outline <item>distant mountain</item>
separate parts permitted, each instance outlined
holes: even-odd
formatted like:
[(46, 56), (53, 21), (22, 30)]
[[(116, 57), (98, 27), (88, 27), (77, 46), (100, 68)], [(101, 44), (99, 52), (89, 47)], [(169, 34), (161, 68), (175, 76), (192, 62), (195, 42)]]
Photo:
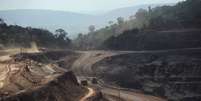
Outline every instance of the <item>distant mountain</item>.
[[(116, 21), (116, 18), (121, 16), (122, 17), (129, 17), (130, 15), (134, 15), (137, 10), (141, 8), (146, 8), (151, 5), (138, 5), (140, 6), (136, 6), (123, 8), (116, 9), (106, 13), (97, 15), (93, 15), (77, 13), (64, 11), (41, 10), (10, 10), (0, 11), (0, 18), (2, 18), (9, 24), (15, 24), (23, 26), (29, 26), (33, 27), (42, 28), (49, 29), (47, 30), (53, 31), (58, 28), (62, 28), (66, 30), (71, 35), (69, 36), (74, 37), (78, 34), (76, 33), (82, 32), (86, 33), (88, 29), (88, 26), (93, 24), (97, 26), (97, 28), (103, 27), (103, 26), (107, 25), (108, 21)], [(153, 5), (150, 6), (156, 6), (161, 5), (163, 4), (155, 4)]]
[(91, 24), (91, 20), (95, 17), (94, 16), (85, 14), (82, 14), (70, 12), (57, 11), (45, 10), (8, 10), (6, 11), (0, 11), (0, 17), (1, 17), (9, 24), (15, 24), (23, 26), (27, 26), (43, 28), (50, 29), (48, 30), (53, 31), (58, 28), (62, 28), (66, 29), (69, 33), (74, 33), (78, 32), (87, 31), (84, 29), (87, 29), (87, 26)]

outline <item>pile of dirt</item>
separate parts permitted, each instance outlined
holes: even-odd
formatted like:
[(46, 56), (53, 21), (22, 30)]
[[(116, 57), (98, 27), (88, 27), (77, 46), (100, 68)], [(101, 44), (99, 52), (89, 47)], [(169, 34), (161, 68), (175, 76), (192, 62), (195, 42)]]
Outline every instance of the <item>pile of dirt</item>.
[(78, 84), (74, 74), (71, 72), (66, 72), (66, 73), (61, 76), (60, 76), (43, 86), (36, 89), (34, 89), (26, 91), (20, 93), (9, 97), (5, 97), (2, 101), (78, 101), (80, 98), (86, 91), (84, 88), (80, 87), (80, 85)]
[(78, 101), (78, 100), (86, 91), (86, 89), (80, 86), (77, 81), (76, 76), (72, 73), (74, 72), (67, 72), (67, 70), (63, 68), (61, 68), (57, 62), (58, 61), (63, 58), (70, 58), (69, 56), (73, 55), (73, 53), (69, 52), (46, 52), (44, 53), (28, 53), (18, 54), (13, 56), (12, 55), (10, 60), (0, 62), (0, 101)]

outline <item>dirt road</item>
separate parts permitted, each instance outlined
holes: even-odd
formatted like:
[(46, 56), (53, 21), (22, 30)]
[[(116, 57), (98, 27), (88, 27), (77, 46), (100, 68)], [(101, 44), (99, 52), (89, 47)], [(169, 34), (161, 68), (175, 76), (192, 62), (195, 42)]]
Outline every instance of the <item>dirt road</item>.
[[(82, 54), (79, 59), (76, 60), (73, 65), (73, 68), (72, 68), (77, 74), (82, 76), (82, 77), (86, 76), (93, 75), (93, 71), (91, 67), (96, 63), (99, 61), (100, 61), (105, 58), (117, 55), (132, 53), (134, 52), (128, 51), (120, 51), (116, 52), (108, 51), (86, 51), (84, 52), (79, 52), (82, 53)], [(125, 101), (166, 101), (166, 100), (156, 97), (148, 95), (146, 95), (134, 92), (121, 90), (120, 93), (121, 99), (123, 99)], [(119, 89), (109, 88), (105, 87), (101, 87), (101, 92), (105, 95), (114, 96), (118, 98), (119, 96)], [(94, 92), (93, 89), (91, 89), (87, 88), (89, 89), (89, 93), (79, 101), (86, 101), (86, 99), (93, 95)]]
[[(118, 55), (134, 53), (136, 54), (147, 53), (160, 53), (182, 51), (188, 51), (201, 50), (201, 48), (186, 48), (182, 49), (172, 49), (166, 50), (148, 51), (99, 51), (78, 51), (78, 53), (81, 53), (80, 59), (79, 57), (74, 63), (72, 67), (72, 70), (78, 75), (83, 77), (92, 75), (93, 77), (93, 73), (92, 66), (96, 63), (106, 58), (110, 58), (109, 57)], [(120, 92), (119, 93), (119, 89), (105, 87), (101, 87), (101, 92), (102, 90), (103, 94), (109, 95), (117, 97), (120, 95), (121, 99), (125, 100), (126, 101), (167, 101), (163, 99), (158, 97), (147, 95), (140, 93), (129, 91), (124, 90), (120, 90)]]
[(83, 75), (81, 76), (86, 75), (84, 76), (92, 75), (93, 73), (92, 68), (91, 70), (92, 65), (101, 60), (107, 57), (113, 56), (117, 54), (117, 53), (110, 52), (106, 51), (84, 51), (82, 52), (78, 52), (81, 53), (80, 59), (79, 57), (75, 62), (74, 61), (72, 68), (73, 66), (72, 70), (75, 71), (76, 74), (79, 75)]
[(88, 88), (88, 93), (83, 97), (79, 100), (81, 101), (87, 101), (87, 99), (95, 94), (95, 91), (91, 88), (88, 87), (87, 90)]
[(128, 91), (116, 89), (109, 88), (103, 87), (101, 90), (101, 91), (103, 94), (115, 96), (121, 98), (119, 99), (123, 99), (125, 101), (167, 101), (163, 99), (158, 97), (147, 95), (139, 93)]
[(78, 75), (81, 76), (85, 76), (83, 75), (87, 76), (92, 75), (94, 74), (92, 69), (92, 65), (93, 65), (99, 61), (104, 60), (102, 59), (107, 58), (113, 56), (132, 53), (138, 54), (145, 53), (161, 53), (166, 52), (183, 51), (188, 51), (197, 50), (201, 50), (201, 48), (186, 48), (182, 49), (174, 49), (164, 50), (148, 51), (106, 51), (102, 50), (88, 51), (76, 51), (82, 55), (74, 62), (72, 66), (72, 70)]

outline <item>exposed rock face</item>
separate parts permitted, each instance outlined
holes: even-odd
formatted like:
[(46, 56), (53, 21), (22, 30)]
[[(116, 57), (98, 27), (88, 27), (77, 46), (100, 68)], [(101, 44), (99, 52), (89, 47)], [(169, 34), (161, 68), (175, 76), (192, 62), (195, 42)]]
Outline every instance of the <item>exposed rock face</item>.
[(201, 81), (201, 54), (200, 50), (189, 50), (187, 51), (174, 51), (158, 53), (147, 53), (133, 54), (121, 55), (107, 58), (97, 63), (93, 66), (93, 69), (98, 76), (109, 82), (111, 81), (116, 82), (120, 85), (124, 87), (132, 88), (136, 89), (140, 89), (147, 93), (150, 93), (155, 95), (162, 96), (166, 97), (174, 101), (187, 101), (184, 99), (188, 99), (188, 101), (200, 101), (195, 99), (200, 99), (201, 93), (201, 85), (200, 87)]

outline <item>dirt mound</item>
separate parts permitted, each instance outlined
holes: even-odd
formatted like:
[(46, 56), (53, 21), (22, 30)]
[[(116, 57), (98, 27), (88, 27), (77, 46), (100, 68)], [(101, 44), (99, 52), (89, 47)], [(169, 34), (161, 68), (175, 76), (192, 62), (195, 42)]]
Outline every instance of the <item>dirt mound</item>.
[(19, 91), (24, 90), (35, 87), (38, 87), (45, 84), (50, 80), (51, 80), (65, 72), (61, 70), (59, 72), (59, 67), (56, 66), (56, 64), (45, 64), (41, 63), (31, 60), (28, 59), (21, 61), (14, 59), (11, 60), (3, 63), (1, 63), (1, 85), (1, 94), (10, 95), (12, 95), (19, 92)]
[(68, 72), (63, 75), (58, 77), (52, 81), (45, 85), (37, 89), (30, 90), (26, 92), (22, 92), (22, 93), (9, 97), (5, 98), (1, 101), (78, 101), (82, 95), (86, 91), (81, 87), (80, 87), (73, 73), (72, 72)]
[(67, 70), (60, 67), (58, 63), (56, 62), (67, 58), (71, 58), (67, 56), (74, 54), (70, 52), (46, 52), (44, 53), (28, 53), (18, 54), (13, 56), (12, 55), (10, 60), (6, 61), (0, 62), (0, 101), (78, 101), (75, 99), (79, 99), (85, 91), (85, 89), (80, 86), (77, 82), (77, 80), (75, 76), (72, 72), (67, 72)]

